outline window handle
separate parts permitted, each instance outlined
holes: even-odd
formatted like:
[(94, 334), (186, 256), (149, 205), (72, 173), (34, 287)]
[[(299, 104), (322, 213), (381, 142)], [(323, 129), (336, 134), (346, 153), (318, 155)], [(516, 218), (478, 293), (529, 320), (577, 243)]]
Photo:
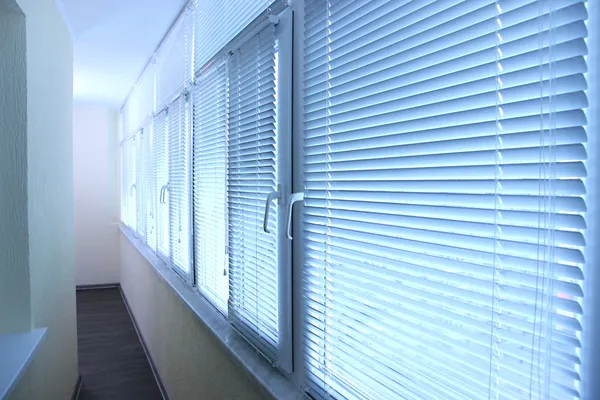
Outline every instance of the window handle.
[(136, 189), (136, 185), (134, 184), (133, 183), (130, 187), (129, 195), (132, 196), (133, 196), (134, 190)]
[(297, 192), (292, 194), (291, 195), (288, 203), (286, 215), (287, 213), (286, 226), (286, 237), (291, 240), (293, 239), (291, 232), (292, 216), (293, 207), (296, 202), (304, 200), (304, 192)]
[(166, 184), (162, 186), (160, 193), (160, 203), (162, 204), (166, 204), (166, 193), (168, 189), (168, 184)]
[(280, 188), (279, 184), (277, 187), (278, 191), (273, 191), (268, 194), (265, 204), (264, 218), (263, 225), (263, 229), (265, 233), (271, 233), (268, 228), (268, 223), (270, 211), (270, 204), (272, 200), (281, 198)]

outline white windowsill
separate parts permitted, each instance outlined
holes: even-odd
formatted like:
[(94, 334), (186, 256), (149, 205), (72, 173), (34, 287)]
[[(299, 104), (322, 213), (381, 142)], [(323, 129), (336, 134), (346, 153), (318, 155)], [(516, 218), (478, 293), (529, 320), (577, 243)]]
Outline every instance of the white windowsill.
[(47, 328), (39, 328), (28, 332), (0, 335), (0, 399), (6, 399), (12, 392), (15, 388), (30, 364), (41, 343), (45, 337)]
[(145, 258), (154, 268), (158, 274), (175, 292), (180, 298), (213, 333), (235, 361), (260, 388), (263, 395), (273, 399), (281, 400), (304, 399), (309, 398), (287, 377), (274, 367), (234, 329), (220, 312), (194, 289), (187, 284), (184, 280), (163, 261), (126, 226), (121, 225), (121, 232)]

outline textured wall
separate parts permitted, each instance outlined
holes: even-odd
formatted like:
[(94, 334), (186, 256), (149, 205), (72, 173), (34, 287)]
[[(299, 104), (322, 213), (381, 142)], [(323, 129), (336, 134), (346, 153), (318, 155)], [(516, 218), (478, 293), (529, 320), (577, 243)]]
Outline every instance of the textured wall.
[(74, 190), (75, 250), (76, 281), (77, 285), (88, 285), (119, 282), (119, 259), (118, 248), (120, 219), (117, 195), (117, 183), (116, 172), (118, 163), (117, 152), (117, 129), (118, 111), (99, 106), (80, 105), (76, 104), (73, 111), (73, 170)]
[(198, 319), (165, 282), (160, 279), (154, 269), (130, 243), (127, 238), (121, 235), (121, 285), (169, 396), (172, 400), (201, 398), (215, 400), (246, 400), (261, 399), (255, 386), (238, 366), (234, 363), (209, 330)]
[(27, 134), (28, 194), (28, 213), (32, 326), (37, 327), (48, 327), (47, 336), (31, 365), (12, 396), (17, 399), (69, 399), (77, 378), (77, 358), (73, 229), (72, 110), (72, 44), (71, 39), (53, 0), (16, 0), (26, 16), (27, 64), (27, 104), (28, 126)]
[(0, 333), (19, 332), (29, 330), (31, 322), (30, 311), (30, 291), (27, 210), (27, 138), (26, 55), (25, 16), (13, 0), (0, 0)]

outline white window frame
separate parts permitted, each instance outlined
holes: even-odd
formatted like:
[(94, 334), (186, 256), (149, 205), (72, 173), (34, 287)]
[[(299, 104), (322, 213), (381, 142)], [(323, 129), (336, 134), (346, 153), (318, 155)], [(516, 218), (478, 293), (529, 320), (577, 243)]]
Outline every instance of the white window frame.
[[(276, 56), (276, 133), (278, 142), (276, 158), (278, 165), (278, 171), (280, 200), (276, 200), (279, 216), (277, 229), (279, 248), (279, 253), (277, 258), (278, 278), (277, 286), (278, 294), (278, 329), (279, 333), (278, 358), (275, 362), (275, 366), (287, 373), (292, 373), (293, 369), (292, 316), (292, 261), (291, 240), (287, 240), (286, 233), (287, 207), (292, 187), (292, 74), (293, 52), (293, 12), (288, 6), (278, 16), (270, 15), (268, 19), (253, 27), (245, 29), (241, 34), (242, 40), (235, 40), (224, 49), (228, 52), (234, 51), (244, 43), (244, 39), (252, 37), (270, 24), (275, 24)], [(218, 59), (222, 52), (212, 59)], [(193, 191), (189, 192), (193, 201)], [(191, 218), (193, 222), (193, 203)], [(229, 102), (229, 93), (227, 93), (227, 102)], [(193, 116), (190, 120), (193, 128)], [(189, 166), (193, 172), (193, 164)], [(194, 245), (192, 245), (192, 258)], [(189, 159), (194, 159), (192, 154)]]
[(293, 370), (293, 333), (292, 264), (292, 241), (286, 237), (287, 210), (292, 190), (293, 177), (292, 172), (293, 138), (292, 120), (293, 106), (293, 87), (292, 83), (293, 75), (293, 11), (288, 7), (278, 15), (278, 23), (276, 27), (277, 48), (276, 53), (276, 129), (279, 142), (277, 158), (279, 165), (281, 203), (279, 211), (278, 229), (282, 251), (278, 254), (279, 278), (278, 286), (279, 306), (279, 355), (278, 366), (284, 371), (290, 374)]

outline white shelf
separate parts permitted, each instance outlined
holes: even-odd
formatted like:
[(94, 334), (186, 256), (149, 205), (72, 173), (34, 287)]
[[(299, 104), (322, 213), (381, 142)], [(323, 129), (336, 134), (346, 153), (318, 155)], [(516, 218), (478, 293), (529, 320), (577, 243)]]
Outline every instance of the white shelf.
[(27, 369), (46, 334), (47, 328), (39, 328), (31, 331), (17, 334), (0, 335), (0, 400), (6, 399), (12, 392)]

